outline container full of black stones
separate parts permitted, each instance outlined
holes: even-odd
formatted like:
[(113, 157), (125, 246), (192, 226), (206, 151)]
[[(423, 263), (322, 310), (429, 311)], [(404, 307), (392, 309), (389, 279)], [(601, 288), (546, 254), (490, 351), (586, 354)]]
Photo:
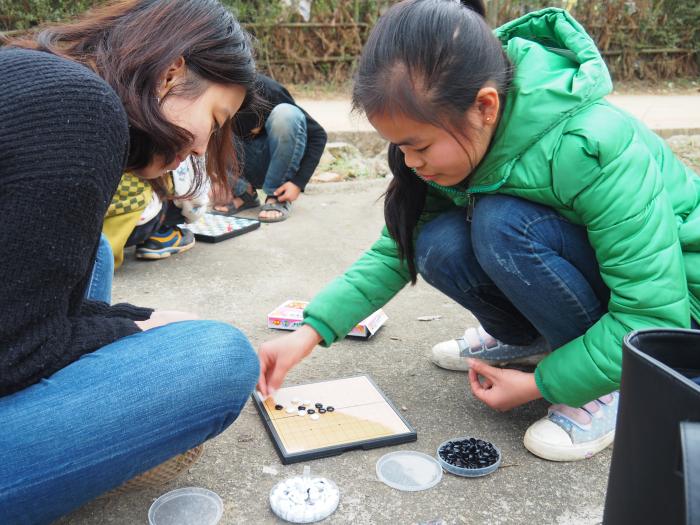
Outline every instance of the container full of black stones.
[(441, 466), (447, 471), (456, 475), (467, 477), (476, 477), (488, 475), (495, 471), (501, 465), (501, 452), (496, 446), (487, 441), (472, 437), (459, 437), (444, 442), (437, 448), (437, 459)]

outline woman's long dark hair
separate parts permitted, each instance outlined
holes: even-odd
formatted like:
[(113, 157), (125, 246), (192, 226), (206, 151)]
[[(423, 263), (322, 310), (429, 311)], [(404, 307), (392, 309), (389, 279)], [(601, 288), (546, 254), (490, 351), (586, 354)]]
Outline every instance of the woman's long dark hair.
[[(158, 86), (162, 76), (179, 57), (184, 57), (188, 73), (185, 83), (167, 93), (196, 97), (206, 89), (206, 82), (243, 86), (248, 94), (243, 106), (250, 106), (255, 99), (255, 65), (250, 37), (230, 12), (216, 0), (121, 0), (89, 11), (74, 23), (50, 26), (31, 36), (10, 41), (8, 45), (46, 51), (81, 63), (91, 68), (113, 88), (120, 98), (127, 112), (130, 128), (130, 149), (126, 169), (138, 169), (147, 166), (156, 155), (162, 155), (166, 165), (172, 162), (178, 153), (186, 149), (194, 138), (188, 131), (168, 122), (162, 114), (157, 96)], [(206, 175), (202, 172), (198, 162), (194, 162), (195, 182), (191, 192), (195, 192), (201, 187), (205, 176), (209, 176), (216, 194), (222, 199), (228, 195), (227, 173), (238, 173), (232, 138), (232, 127), (230, 122), (212, 136), (207, 151)]]
[[(353, 86), (353, 106), (367, 115), (402, 115), (416, 121), (428, 123), (446, 129), (452, 133), (460, 133), (466, 112), (473, 104), (480, 89), (488, 82), (494, 82), (503, 102), (512, 77), (511, 65), (500, 44), (484, 20), (485, 8), (482, 0), (404, 0), (390, 8), (380, 19), (372, 31), (361, 55)], [(386, 192), (384, 210), (386, 224), (389, 232), (397, 243), (400, 257), (407, 263), (412, 283), (416, 282), (414, 234), (426, 198), (427, 184), (406, 166), (403, 153), (392, 143), (389, 149), (389, 165), (394, 177)]]

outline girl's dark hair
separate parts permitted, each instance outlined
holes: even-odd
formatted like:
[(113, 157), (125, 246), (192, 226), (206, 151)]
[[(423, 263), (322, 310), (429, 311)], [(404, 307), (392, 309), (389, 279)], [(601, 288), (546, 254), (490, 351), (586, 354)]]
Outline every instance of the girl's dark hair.
[[(159, 82), (171, 64), (183, 56), (189, 73), (184, 83), (168, 92), (196, 98), (207, 88), (206, 82), (243, 86), (247, 92), (244, 108), (254, 103), (255, 65), (250, 37), (228, 10), (215, 0), (121, 0), (89, 11), (73, 23), (50, 26), (33, 35), (9, 41), (9, 45), (46, 51), (83, 64), (92, 69), (112, 87), (120, 98), (127, 112), (130, 128), (130, 149), (126, 169), (144, 168), (157, 155), (161, 155), (167, 165), (192, 142), (193, 138), (188, 131), (167, 121), (161, 111), (157, 95)], [(238, 168), (232, 142), (232, 126), (230, 122), (212, 136), (207, 149), (206, 175), (198, 162), (192, 162), (196, 179), (190, 194), (197, 192), (208, 174), (217, 198), (225, 198), (228, 194), (227, 173), (238, 173)], [(157, 189), (163, 189), (163, 180), (155, 183)]]
[[(353, 86), (353, 107), (371, 117), (376, 114), (401, 115), (457, 133), (464, 127), (464, 115), (474, 102), (479, 91), (488, 82), (495, 84), (503, 102), (511, 81), (512, 67), (498, 40), (484, 20), (485, 10), (483, 1), (431, 0), (405, 0), (393, 6), (379, 19), (362, 51)], [(397, 242), (400, 257), (407, 263), (412, 283), (416, 282), (417, 274), (415, 263), (414, 233), (426, 199), (427, 184), (405, 165), (404, 156), (398, 146), (391, 144), (389, 148), (389, 165), (394, 177), (386, 191), (384, 211), (388, 231)]]

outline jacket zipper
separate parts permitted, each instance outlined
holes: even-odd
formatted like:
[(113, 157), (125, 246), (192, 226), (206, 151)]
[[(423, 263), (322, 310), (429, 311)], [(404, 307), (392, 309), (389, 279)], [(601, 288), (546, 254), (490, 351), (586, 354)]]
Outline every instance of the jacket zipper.
[(468, 222), (472, 222), (473, 215), (475, 203), (475, 198), (474, 194), (479, 192), (477, 191), (461, 190), (440, 186), (431, 182), (427, 183), (440, 191), (454, 194), (463, 195), (466, 193), (468, 201), (467, 207), (466, 220)]
[(468, 201), (466, 217), (466, 222), (471, 223), (472, 221), (475, 203), (475, 198), (473, 193), (468, 193)]

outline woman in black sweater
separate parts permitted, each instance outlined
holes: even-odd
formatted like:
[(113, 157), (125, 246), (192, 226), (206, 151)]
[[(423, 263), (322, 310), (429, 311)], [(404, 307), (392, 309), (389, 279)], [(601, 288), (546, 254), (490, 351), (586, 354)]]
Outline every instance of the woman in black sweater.
[[(196, 320), (195, 316), (180, 312), (160, 312), (125, 304), (114, 305), (85, 299), (107, 206), (125, 168), (158, 188), (164, 172), (178, 165), (188, 155), (207, 155), (207, 171), (214, 187), (226, 189), (226, 174), (231, 168), (231, 119), (238, 110), (250, 103), (255, 74), (249, 38), (230, 13), (215, 0), (126, 0), (102, 8), (73, 24), (47, 28), (32, 39), (12, 41), (0, 53), (0, 207), (3, 215), (0, 242), (0, 521), (4, 523), (43, 523), (57, 518), (112, 487), (220, 433), (235, 420), (258, 378), (258, 360), (246, 337), (228, 324)], [(198, 184), (206, 176), (198, 171)]]

